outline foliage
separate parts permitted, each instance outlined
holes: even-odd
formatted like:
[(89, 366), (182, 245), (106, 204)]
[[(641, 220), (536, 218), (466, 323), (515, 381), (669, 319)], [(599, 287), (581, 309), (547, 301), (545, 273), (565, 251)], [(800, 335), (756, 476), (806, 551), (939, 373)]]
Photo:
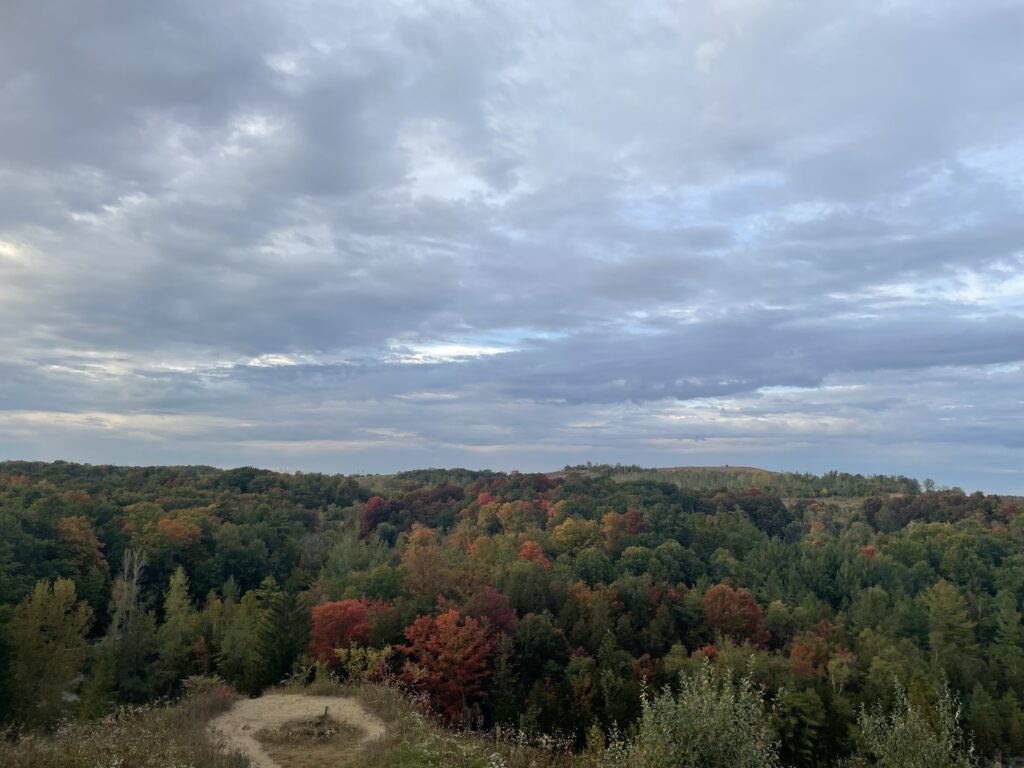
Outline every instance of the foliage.
[[(865, 752), (872, 764), (885, 768), (971, 768), (978, 764), (971, 746), (966, 742), (960, 726), (960, 704), (948, 689), (944, 689), (932, 712), (911, 703), (905, 690), (897, 686), (894, 706), (887, 711), (881, 704), (869, 710), (863, 710), (857, 719)], [(868, 764), (863, 757), (854, 764)]]
[(410, 657), (403, 672), (404, 678), (412, 687), (426, 690), (435, 706), (449, 722), (464, 721), (471, 706), (482, 697), (483, 685), (492, 673), (490, 664), (494, 641), (487, 625), (471, 617), (462, 617), (456, 610), (452, 609), (438, 616), (420, 616), (404, 631), (408, 644), (398, 647)]
[(344, 680), (352, 683), (375, 682), (381, 682), (388, 683), (392, 681), (391, 661), (395, 651), (389, 644), (379, 649), (351, 644), (335, 650), (337, 674)]
[(725, 584), (717, 584), (708, 589), (702, 601), (706, 622), (710, 629), (736, 642), (747, 641), (754, 645), (763, 645), (769, 637), (769, 632), (764, 626), (764, 612), (748, 590), (740, 588), (734, 589)]
[(263, 604), (256, 626), (255, 644), (256, 666), (261, 687), (278, 683), (287, 677), (308, 646), (310, 639), (310, 611), (304, 597), (278, 589), (272, 579), (268, 579), (263, 586)]
[(351, 599), (329, 602), (312, 608), (312, 625), (309, 652), (317, 660), (325, 663), (332, 668), (337, 665), (338, 657), (335, 653), (336, 649), (346, 648), (353, 644), (365, 644), (369, 641), (375, 618), (388, 610), (381, 601), (370, 602), (365, 597), (359, 600)]
[(119, 766), (145, 768), (181, 768), (188, 766), (207, 768), (248, 768), (248, 760), (211, 742), (206, 729), (207, 721), (231, 705), (234, 697), (216, 691), (194, 696), (173, 707), (159, 706), (123, 707), (116, 716), (72, 722), (51, 735), (35, 732), (23, 733), (8, 739), (0, 738), (0, 765), (22, 768), (95, 768), (99, 766)]
[(642, 714), (634, 738), (625, 739), (613, 738), (605, 757), (605, 764), (619, 768), (768, 768), (778, 765), (777, 740), (769, 724), (764, 696), (748, 677), (737, 681), (706, 660), (695, 673), (683, 676), (679, 694), (666, 687), (653, 698), (644, 697)]
[[(643, 713), (641, 694), (690, 679), (708, 659), (725, 674), (751, 675), (772, 705), (771, 722), (781, 738), (780, 759), (800, 768), (841, 760), (857, 752), (858, 712), (890, 699), (894, 676), (918, 704), (946, 681), (963, 705), (963, 724), (980, 756), (1024, 756), (1024, 517), (1020, 499), (918, 487), (908, 478), (771, 473), (745, 468), (655, 470), (588, 466), (548, 475), (444, 470), (361, 477), (198, 467), (126, 467), (0, 462), (0, 717), (51, 726), (63, 715), (104, 716), (121, 706), (182, 693), (184, 680), (215, 676), (250, 696), (284, 679), (305, 681), (311, 664), (337, 665), (339, 678), (399, 678), (448, 722), (511, 729), (531, 740), (562, 733), (578, 749), (597, 742), (594, 729), (629, 728)], [(22, 670), (38, 660), (13, 641), (21, 626), (23, 648), (47, 647), (42, 631), (14, 615), (40, 582), (53, 584), (73, 580), (77, 604), (96, 618), (63, 661), (43, 671), (61, 676), (59, 701), (36, 708), (23, 682), (45, 678)], [(337, 685), (324, 673), (312, 685)]]
[(752, 488), (787, 497), (807, 497), (864, 496), (893, 493), (921, 493), (919, 482), (909, 477), (877, 475), (869, 476), (832, 471), (820, 475), (790, 472), (772, 472), (746, 467), (692, 467), (661, 469), (648, 469), (635, 465), (599, 465), (587, 464), (565, 468), (569, 470), (606, 474), (617, 480), (631, 480), (650, 479), (672, 482), (684, 488), (707, 490), (727, 489), (740, 491)]
[(52, 583), (41, 581), (15, 609), (6, 631), (13, 653), (9, 683), (13, 709), (17, 718), (31, 724), (49, 722), (61, 712), (86, 653), (86, 634), (92, 619), (92, 611), (84, 602), (77, 599), (74, 582), (66, 579), (58, 579)]

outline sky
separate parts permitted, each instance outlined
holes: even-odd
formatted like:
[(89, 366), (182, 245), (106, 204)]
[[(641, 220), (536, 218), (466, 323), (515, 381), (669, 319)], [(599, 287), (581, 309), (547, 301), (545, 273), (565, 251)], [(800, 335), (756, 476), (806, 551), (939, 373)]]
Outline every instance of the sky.
[(988, 492), (1024, 493), (1024, 5), (1018, 0), (807, 0), (401, 2), (34, 0), (0, 8), (0, 457), (98, 463), (252, 465), (292, 471), (385, 472), (427, 466), (546, 470), (587, 461), (666, 466), (731, 464), (790, 470), (898, 473)]

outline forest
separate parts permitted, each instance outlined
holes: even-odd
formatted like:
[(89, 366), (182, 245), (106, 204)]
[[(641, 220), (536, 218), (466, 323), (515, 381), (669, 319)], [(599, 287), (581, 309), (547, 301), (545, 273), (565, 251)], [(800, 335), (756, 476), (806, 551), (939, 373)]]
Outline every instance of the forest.
[(186, 679), (215, 675), (239, 693), (253, 695), (286, 679), (328, 675), (398, 687), (427, 701), (439, 722), (472, 730), (506, 724), (530, 733), (562, 734), (579, 745), (658, 715), (650, 697), (692, 684), (710, 667), (748, 681), (765, 701), (782, 765), (829, 765), (858, 752), (868, 711), (906, 700), (939, 717), (952, 696), (978, 755), (1024, 756), (1024, 518), (1020, 499), (922, 486), (910, 478), (641, 469), (587, 464), (547, 475), (430, 469), (389, 476), (347, 476), (201, 467), (118, 467), (54, 463), (0, 462), (0, 721), (46, 730), (63, 717), (95, 718), (127, 705), (180, 696)]

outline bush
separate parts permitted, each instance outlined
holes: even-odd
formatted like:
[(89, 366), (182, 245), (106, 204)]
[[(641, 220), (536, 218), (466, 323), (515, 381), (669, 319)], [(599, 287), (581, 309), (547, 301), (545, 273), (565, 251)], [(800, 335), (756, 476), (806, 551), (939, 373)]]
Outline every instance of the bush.
[(880, 704), (871, 710), (862, 710), (858, 722), (862, 743), (859, 757), (849, 762), (850, 766), (878, 765), (882, 768), (973, 768), (977, 765), (972, 746), (965, 738), (960, 727), (961, 705), (948, 688), (944, 688), (933, 711), (929, 712), (912, 704), (903, 688), (897, 685), (895, 706), (887, 712)]
[(681, 675), (681, 691), (676, 695), (668, 686), (652, 699), (644, 696), (642, 714), (633, 738), (621, 739), (614, 734), (604, 756), (604, 765), (617, 768), (773, 768), (778, 765), (776, 737), (768, 723), (763, 695), (748, 678), (736, 681), (706, 660), (694, 675)]

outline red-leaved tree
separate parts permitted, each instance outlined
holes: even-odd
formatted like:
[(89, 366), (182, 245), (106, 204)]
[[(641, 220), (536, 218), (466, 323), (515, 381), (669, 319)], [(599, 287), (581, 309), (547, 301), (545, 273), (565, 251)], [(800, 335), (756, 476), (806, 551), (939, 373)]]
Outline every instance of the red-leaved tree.
[(764, 624), (764, 613), (749, 591), (741, 588), (735, 589), (725, 584), (717, 584), (707, 590), (702, 603), (706, 622), (712, 630), (739, 643), (748, 641), (755, 646), (763, 646), (771, 636)]
[(368, 499), (364, 507), (360, 521), (360, 536), (364, 538), (370, 535), (377, 526), (381, 523), (385, 513), (386, 504), (381, 497), (376, 495)]
[(462, 607), (462, 614), (486, 621), (493, 630), (510, 635), (515, 633), (517, 625), (516, 613), (507, 596), (490, 585), (486, 585), (472, 595)]
[(337, 663), (336, 648), (347, 647), (353, 643), (363, 644), (367, 643), (375, 622), (387, 609), (387, 605), (379, 601), (370, 602), (365, 597), (359, 600), (348, 599), (326, 603), (312, 608), (312, 623), (309, 650), (313, 657), (333, 668)]
[(495, 640), (486, 624), (471, 617), (464, 617), (454, 608), (438, 616), (419, 616), (404, 632), (408, 644), (397, 647), (408, 656), (403, 671), (403, 678), (410, 686), (427, 693), (433, 705), (449, 723), (459, 722), (465, 710), (481, 698), (483, 685), (492, 675), (491, 660)]

